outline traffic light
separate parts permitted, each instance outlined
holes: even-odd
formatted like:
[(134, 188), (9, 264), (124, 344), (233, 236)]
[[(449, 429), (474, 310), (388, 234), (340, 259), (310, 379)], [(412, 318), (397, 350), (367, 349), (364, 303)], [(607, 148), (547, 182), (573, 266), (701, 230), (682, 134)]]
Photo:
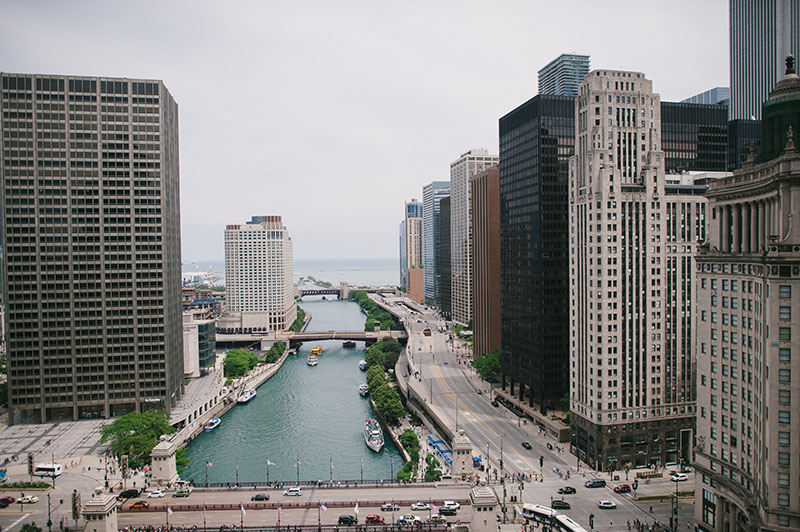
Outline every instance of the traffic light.
[(31, 477), (34, 473), (34, 457), (33, 453), (29, 452), (27, 456), (27, 461), (28, 473)]

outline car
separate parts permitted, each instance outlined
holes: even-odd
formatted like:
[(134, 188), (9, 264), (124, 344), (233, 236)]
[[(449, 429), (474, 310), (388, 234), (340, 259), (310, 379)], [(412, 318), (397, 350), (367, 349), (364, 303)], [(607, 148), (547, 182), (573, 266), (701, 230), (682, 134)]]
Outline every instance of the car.
[(268, 501), (270, 498), (270, 494), (260, 493), (251, 497), (251, 501)]
[(147, 493), (147, 498), (161, 498), (165, 496), (165, 494), (162, 490), (158, 489), (156, 489)]
[(591, 479), (586, 481), (585, 483), (585, 487), (590, 488), (594, 488), (605, 487), (607, 482), (603, 479), (595, 478), (596, 479)]
[(526, 441), (523, 441), (521, 444), (525, 449), (530, 450), (532, 449), (532, 447), (530, 443)]
[(429, 510), (431, 506), (427, 503), (423, 502), (416, 502), (411, 505), (411, 509), (419, 511), (424, 510)]
[(284, 490), (283, 494), (286, 496), (301, 496), (302, 494), (302, 489), (299, 487), (291, 487)]
[(497, 400), (493, 400), (491, 403), (492, 406), (496, 408), (500, 406), (499, 402)]
[(626, 493), (631, 492), (631, 486), (627, 484), (624, 484), (614, 487), (614, 492), (619, 493)]
[(339, 515), (338, 522), (339, 525), (356, 525), (358, 522), (357, 517), (349, 514)]
[(433, 523), (442, 523), (446, 522), (446, 518), (442, 515), (438, 514), (434, 514), (432, 515), (426, 519), (426, 522)]
[(14, 503), (17, 500), (13, 497), (11, 496), (7, 496), (0, 499), (0, 501), (4, 501), (10, 504)]
[(181, 489), (183, 490), (178, 490), (174, 493), (173, 493), (172, 497), (177, 498), (184, 498), (189, 496), (191, 492), (187, 489)]
[(569, 503), (563, 500), (553, 500), (552, 503), (551, 508), (554, 509), (570, 509), (571, 507)]
[(381, 506), (381, 510), (386, 512), (399, 511), (400, 507), (398, 504), (394, 503), (386, 503), (382, 505)]
[(17, 502), (21, 504), (30, 504), (37, 503), (39, 500), (38, 496), (28, 495), (30, 496), (25, 496), (19, 499)]
[(0, 499), (0, 508), (2, 508), (3, 509), (8, 507), (11, 503), (4, 499)]
[(614, 509), (616, 508), (616, 504), (614, 502), (607, 500), (601, 500), (597, 502), (600, 509)]
[(460, 509), (460, 503), (453, 501), (449, 500), (445, 500), (442, 504), (443, 507), (449, 507), (453, 508), (457, 510)]
[(686, 474), (682, 473), (676, 473), (672, 475), (671, 480), (675, 482), (686, 481), (688, 480), (688, 476)]
[(126, 499), (131, 498), (133, 498), (139, 496), (140, 492), (138, 489), (129, 489), (122, 491), (120, 494), (120, 498)]
[(367, 524), (380, 524), (384, 523), (384, 517), (379, 515), (373, 514), (369, 514), (371, 515), (367, 515), (365, 520)]
[(144, 500), (140, 500), (135, 502), (129, 507), (132, 509), (141, 509), (148, 508), (150, 505), (149, 501)]
[(454, 507), (447, 506), (443, 506), (438, 509), (441, 516), (453, 516), (457, 514), (457, 509)]
[(479, 395), (483, 394), (482, 393), (482, 390), (480, 389), (476, 389), (476, 393)]
[(413, 524), (421, 522), (421, 520), (418, 516), (411, 514), (405, 514), (398, 519), (398, 524)]
[(559, 488), (558, 491), (559, 494), (575, 494), (577, 490), (573, 487), (569, 486), (564, 486), (566, 487)]

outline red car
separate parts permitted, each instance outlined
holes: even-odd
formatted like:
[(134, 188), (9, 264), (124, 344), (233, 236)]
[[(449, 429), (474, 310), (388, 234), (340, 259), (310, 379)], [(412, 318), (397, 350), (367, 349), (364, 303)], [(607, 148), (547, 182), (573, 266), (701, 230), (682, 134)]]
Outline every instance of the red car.
[(384, 517), (377, 515), (371, 514), (373, 515), (368, 515), (366, 518), (366, 523), (371, 524), (380, 524), (384, 523)]
[(5, 501), (10, 504), (11, 504), (15, 502), (17, 500), (13, 497), (11, 496), (7, 496), (0, 499), (1, 500)]
[(614, 487), (614, 492), (619, 493), (626, 493), (631, 492), (631, 486), (627, 484), (624, 484)]

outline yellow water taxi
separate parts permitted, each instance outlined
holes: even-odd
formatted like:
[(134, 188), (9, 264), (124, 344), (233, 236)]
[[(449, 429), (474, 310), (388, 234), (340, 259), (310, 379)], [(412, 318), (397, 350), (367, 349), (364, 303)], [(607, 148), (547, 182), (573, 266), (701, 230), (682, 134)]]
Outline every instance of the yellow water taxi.
[(323, 348), (320, 346), (316, 346), (311, 349), (311, 353), (315, 355), (318, 355), (322, 353), (323, 352)]

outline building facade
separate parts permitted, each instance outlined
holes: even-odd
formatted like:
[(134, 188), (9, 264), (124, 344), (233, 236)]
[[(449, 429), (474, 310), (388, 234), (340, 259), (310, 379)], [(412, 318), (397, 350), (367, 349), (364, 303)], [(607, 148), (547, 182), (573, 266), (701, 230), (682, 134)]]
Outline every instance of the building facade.
[(460, 325), (467, 326), (472, 318), (472, 249), (470, 201), (469, 192), (469, 178), (490, 166), (498, 164), (498, 156), (489, 154), (485, 149), (474, 149), (463, 154), (456, 160), (450, 164), (451, 190), (451, 221), (450, 225), (451, 249), (450, 259), (451, 269), (451, 290), (452, 320)]
[(503, 385), (510, 384), (512, 394), (516, 393), (531, 406), (538, 400), (541, 408), (558, 401), (568, 390), (569, 339), (568, 208), (568, 160), (574, 154), (575, 130), (574, 119), (575, 97), (538, 95), (502, 117), (499, 122), (500, 163), (499, 168), (500, 205), (502, 324), (502, 351)]
[(665, 153), (662, 148), (660, 99), (643, 73), (606, 70), (591, 71), (580, 88), (576, 109), (576, 147), (569, 178), (570, 240), (570, 381), (572, 452), (600, 471), (690, 460), (694, 431), (694, 370), (692, 317), (693, 311), (693, 258), (698, 242), (705, 239), (705, 200), (692, 183), (667, 186), (664, 170)]
[(408, 272), (407, 241), (406, 222), (404, 218), (399, 225), (399, 260), (400, 282), (401, 287), (406, 288), (408, 284), (407, 280)]
[(409, 274), (409, 268), (423, 268), (423, 204), (415, 199), (405, 203), (405, 217), (400, 226), (401, 236), (400, 234), (401, 278), (402, 285), (407, 291), (410, 287)]
[(3, 247), (2, 283), (6, 305), (10, 423), (40, 422), (114, 417), (130, 412), (172, 408), (182, 393), (183, 380), (178, 129), (178, 107), (162, 81), (91, 77), (3, 74), (0, 103), (3, 119), (0, 125)]
[(446, 181), (434, 181), (423, 187), (423, 262), (425, 267), (424, 282), (425, 303), (429, 305), (437, 305), (438, 297), (438, 286), (436, 273), (438, 269), (438, 229), (440, 206), (441, 199), (450, 195), (450, 183)]
[(800, 4), (795, 0), (730, 0), (729, 8), (730, 26), (730, 120), (742, 119), (761, 120), (762, 103), (766, 100), (771, 89), (783, 75), (783, 61), (786, 56), (792, 54), (797, 57), (800, 52)]
[(590, 55), (562, 54), (538, 71), (538, 89), (540, 95), (552, 95), (576, 97), (578, 93), (578, 87), (589, 72), (590, 64)]
[(243, 332), (270, 332), (287, 330), (296, 318), (296, 312), (293, 265), (293, 243), (280, 216), (255, 216), (248, 222), (241, 225), (227, 225), (225, 231), (226, 299), (227, 311), (241, 316), (241, 326), (233, 326)]
[(438, 231), (438, 268), (436, 273), (439, 290), (439, 304), (442, 317), (447, 320), (452, 319), (452, 300), (451, 293), (452, 283), (450, 254), (451, 252), (451, 240), (450, 236), (451, 224), (450, 208), (451, 202), (450, 195), (441, 199), (440, 204)]
[(748, 158), (754, 159), (761, 150), (761, 120), (740, 119), (729, 121), (728, 126), (728, 145), (727, 170), (732, 171), (741, 167)]
[(661, 102), (661, 115), (662, 149), (665, 153), (665, 172), (669, 174), (687, 171), (727, 171), (728, 110), (727, 106), (696, 103)]
[(472, 206), (473, 266), (473, 296), (474, 300), (473, 313), (473, 357), (476, 358), (495, 349), (501, 349), (501, 305), (500, 228), (499, 170), (497, 166), (492, 166), (470, 178), (470, 193)]
[(708, 192), (710, 220), (708, 241), (697, 257), (697, 422), (695, 520), (701, 532), (792, 531), (800, 529), (800, 439), (798, 435), (800, 390), (800, 229), (796, 221), (800, 215), (800, 157), (793, 138), (800, 125), (800, 79), (791, 68), (764, 106), (764, 153), (772, 155), (745, 164), (730, 177), (712, 183)]
[(183, 312), (183, 342), (184, 374), (185, 378), (195, 378), (207, 373), (214, 364), (216, 359), (216, 348), (215, 319), (204, 319), (205, 313), (201, 308)]
[(682, 100), (681, 103), (703, 104), (716, 105), (723, 105), (727, 106), (729, 104), (730, 94), (730, 87), (716, 87)]

